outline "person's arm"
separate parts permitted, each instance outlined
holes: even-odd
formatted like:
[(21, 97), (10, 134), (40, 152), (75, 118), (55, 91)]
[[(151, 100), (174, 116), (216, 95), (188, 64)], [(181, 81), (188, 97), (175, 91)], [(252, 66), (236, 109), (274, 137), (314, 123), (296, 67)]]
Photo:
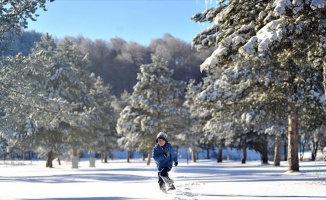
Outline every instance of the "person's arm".
[(154, 147), (152, 152), (153, 158), (156, 162), (160, 162), (164, 160), (165, 158), (163, 153), (159, 152), (158, 153), (158, 149)]
[(178, 157), (174, 150), (174, 149), (171, 145), (170, 152), (171, 156), (174, 162), (174, 163), (178, 162)]

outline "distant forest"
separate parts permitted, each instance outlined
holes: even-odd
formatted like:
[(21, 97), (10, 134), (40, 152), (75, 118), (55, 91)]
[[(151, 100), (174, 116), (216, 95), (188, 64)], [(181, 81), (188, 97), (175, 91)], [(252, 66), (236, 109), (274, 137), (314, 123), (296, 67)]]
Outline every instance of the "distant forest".
[[(200, 71), (199, 65), (208, 57), (212, 54), (213, 49), (198, 50), (192, 47), (192, 45), (167, 33), (162, 38), (152, 39), (149, 46), (144, 46), (136, 42), (128, 42), (121, 38), (117, 37), (108, 40), (98, 39), (94, 41), (84, 36), (69, 37), (82, 51), (88, 54), (91, 61), (91, 67), (90, 71), (101, 77), (105, 83), (111, 85), (113, 94), (119, 97), (124, 91), (131, 92), (133, 91), (133, 87), (137, 82), (136, 78), (140, 65), (151, 63), (151, 54), (155, 54), (160, 56), (166, 60), (170, 69), (173, 69), (174, 73), (172, 77), (176, 80), (181, 80), (187, 82), (192, 79), (199, 83), (205, 75), (205, 73)], [(35, 31), (26, 31), (20, 36), (15, 36), (14, 42), (11, 48), (11, 55), (15, 55), (20, 52), (27, 56), (30, 52), (35, 45), (35, 42), (40, 41), (43, 34)], [(63, 38), (59, 39), (53, 36), (58, 44)]]

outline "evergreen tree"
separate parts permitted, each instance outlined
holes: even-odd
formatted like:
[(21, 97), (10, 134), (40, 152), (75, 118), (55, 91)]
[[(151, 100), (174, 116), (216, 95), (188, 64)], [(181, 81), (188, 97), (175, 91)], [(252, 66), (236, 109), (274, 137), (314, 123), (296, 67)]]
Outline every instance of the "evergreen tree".
[(5, 136), (4, 138), (1, 133), (0, 138), (0, 158), (4, 159), (2, 160), (6, 160), (6, 159), (8, 152), (8, 142)]
[[(30, 150), (35, 150), (35, 146), (41, 144), (36, 142), (42, 141), (41, 137), (36, 139), (36, 135), (31, 133), (43, 131), (40, 127), (51, 130), (59, 124), (58, 119), (63, 118), (69, 110), (69, 106), (67, 106), (67, 102), (57, 97), (50, 96), (47, 92), (47, 88), (50, 77), (50, 73), (49, 69), (54, 66), (55, 60), (53, 54), (54, 48), (54, 44), (50, 37), (46, 35), (39, 44), (37, 44), (33, 52), (29, 57), (24, 57), (21, 53), (14, 57), (8, 57), (2, 63), (3, 75), (2, 73), (3, 87), (6, 91), (4, 97), (1, 102), (3, 110), (6, 116), (2, 122), (4, 124), (3, 129), (6, 133), (6, 137), (11, 139), (10, 147), (18, 143), (30, 142), (29, 145)], [(47, 140), (53, 137), (50, 137), (46, 138)], [(28, 126), (25, 124), (31, 124)], [(33, 127), (32, 129), (27, 127)]]
[(90, 117), (89, 122), (87, 126), (88, 135), (88, 141), (84, 140), (86, 149), (101, 153), (104, 158), (104, 162), (107, 162), (107, 156), (108, 152), (112, 152), (118, 147), (117, 142), (118, 137), (115, 125), (116, 125), (118, 116), (118, 111), (116, 111), (114, 105), (117, 101), (116, 97), (111, 94), (111, 88), (109, 85), (105, 86), (103, 80), (99, 77), (97, 77), (92, 73), (90, 77), (90, 85), (88, 85), (89, 90), (90, 90), (89, 94), (93, 96), (94, 101), (87, 105), (89, 107), (95, 107)]
[(52, 2), (55, 0), (7, 0), (1, 2), (0, 8), (1, 12), (0, 19), (0, 55), (4, 55), (8, 54), (9, 48), (11, 44), (14, 39), (16, 34), (21, 34), (22, 29), (28, 28), (28, 19), (35, 21), (38, 16), (35, 11), (40, 8), (46, 11), (46, 7), (45, 5), (47, 1)]
[(196, 101), (198, 93), (199, 93), (201, 88), (201, 84), (195, 86), (195, 80), (190, 80), (189, 84), (188, 84), (185, 96), (185, 101), (183, 105), (185, 108), (182, 117), (180, 117), (183, 126), (181, 130), (181, 134), (179, 134), (179, 138), (183, 138), (183, 144), (191, 149), (192, 157), (192, 161), (196, 163), (197, 157), (196, 159), (197, 148), (199, 148), (199, 144), (212, 142), (216, 138), (206, 138), (204, 134), (204, 126), (207, 120), (211, 118), (211, 114), (208, 109), (202, 106)]
[[(289, 121), (288, 130), (288, 169), (291, 171), (299, 171), (298, 146), (298, 115), (299, 107), (303, 102), (307, 102), (306, 94), (314, 94), (312, 98), (323, 103), (324, 99), (319, 86), (310, 86), (315, 84), (308, 80), (323, 81), (314, 74), (322, 65), (324, 54), (323, 45), (324, 41), (324, 24), (323, 22), (325, 18), (323, 10), (325, 5), (325, 1), (283, 1), (279, 0), (263, 1), (253, 1), (233, 0), (223, 4), (223, 0), (218, 8), (213, 8), (204, 13), (196, 15), (192, 18), (196, 21), (214, 21), (214, 25), (210, 28), (198, 34), (193, 40), (193, 44), (199, 48), (213, 46), (214, 44), (217, 48), (214, 52), (201, 66), (201, 70), (209, 70), (218, 67), (222, 67), (235, 66), (240, 67), (247, 66), (246, 59), (257, 70), (266, 70), (265, 67), (274, 66), (270, 73), (279, 68), (285, 76), (286, 80), (284, 84), (286, 90), (291, 92), (286, 103), (289, 109), (288, 116)], [(304, 78), (299, 74), (309, 72)], [(311, 66), (316, 66), (316, 70), (311, 70)], [(310, 89), (304, 90), (308, 84)], [(251, 7), (255, 7), (254, 11)], [(274, 84), (281, 83), (279, 81)]]
[(123, 149), (127, 150), (127, 162), (129, 163), (132, 156), (132, 151), (136, 149), (137, 149), (137, 145), (136, 140), (138, 130), (137, 129), (137, 124), (133, 123), (137, 113), (133, 113), (131, 106), (129, 105), (130, 101), (130, 98), (131, 94), (126, 91), (124, 91), (121, 95), (119, 103), (116, 106), (117, 110), (119, 111), (120, 115), (117, 122), (117, 130), (120, 137), (118, 141), (119, 146), (122, 150)]
[[(173, 141), (174, 137), (174, 124), (177, 120), (176, 117), (179, 111), (178, 106), (181, 106), (181, 98), (183, 95), (184, 83), (176, 81), (171, 78), (173, 71), (168, 69), (165, 61), (153, 55), (152, 58), (153, 64), (140, 65), (140, 72), (137, 77), (138, 83), (134, 86), (134, 90), (130, 98), (130, 103), (121, 113), (118, 123), (118, 131), (128, 130), (132, 130), (133, 137), (134, 141), (131, 141), (128, 136), (128, 141), (136, 144), (137, 150), (149, 152), (147, 164), (150, 164), (151, 155), (156, 136), (161, 131), (167, 131), (170, 142)], [(124, 121), (128, 121), (130, 123), (121, 123)]]
[(10, 48), (10, 52), (7, 52), (8, 55), (18, 55), (16, 54), (21, 53), (25, 56), (29, 55), (31, 53), (31, 49), (34, 48), (36, 43), (41, 41), (41, 37), (44, 35), (41, 33), (33, 31), (35, 30), (31, 30), (29, 31), (23, 31), (21, 35), (14, 37), (14, 39), (13, 43)]
[(139, 141), (141, 136), (141, 132), (138, 120), (139, 113), (137, 109), (138, 108), (134, 108), (130, 105), (126, 105), (120, 113), (120, 116), (117, 122), (117, 130), (120, 137), (118, 141), (120, 147), (123, 149), (127, 150), (128, 154), (127, 155), (127, 162), (130, 162), (131, 152), (136, 149), (139, 150)]
[[(6, 120), (11, 127), (16, 127), (25, 124), (25, 120), (31, 122), (35, 128), (34, 132), (31, 136), (35, 142), (31, 143), (38, 146), (38, 152), (42, 155), (47, 156), (47, 167), (52, 167), (52, 161), (55, 155), (60, 156), (70, 147), (78, 148), (86, 144), (89, 135), (85, 127), (89, 124), (90, 118), (94, 104), (94, 97), (90, 92), (89, 83), (93, 81), (86, 71), (89, 65), (87, 57), (75, 48), (70, 41), (66, 40), (56, 48), (54, 41), (47, 33), (31, 52), (27, 59), (20, 54), (13, 58), (9, 57), (7, 61), (14, 70), (11, 70), (10, 76), (16, 78), (18, 83), (12, 84), (16, 90), (12, 90), (6, 96), (3, 102), (10, 102), (7, 106), (5, 111), (8, 116)], [(25, 133), (23, 129), (21, 133)]]
[(89, 144), (89, 139), (91, 136), (88, 127), (90, 123), (90, 119), (95, 108), (94, 103), (94, 97), (89, 91), (95, 87), (91, 87), (94, 81), (89, 71), (90, 63), (88, 56), (79, 49), (68, 38), (59, 43), (54, 53), (56, 59), (56, 63), (51, 70), (52, 75), (47, 88), (49, 95), (62, 98), (72, 106), (70, 110), (72, 113), (67, 113), (66, 117), (59, 120), (59, 126), (57, 127), (65, 132), (65, 144), (69, 146), (73, 149), (72, 155), (76, 157), (78, 154), (78, 150)]

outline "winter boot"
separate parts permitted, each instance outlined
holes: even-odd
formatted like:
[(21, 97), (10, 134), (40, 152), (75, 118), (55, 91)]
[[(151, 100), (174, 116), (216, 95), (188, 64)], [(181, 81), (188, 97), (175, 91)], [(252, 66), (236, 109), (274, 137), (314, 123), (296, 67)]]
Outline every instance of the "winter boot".
[(172, 184), (174, 183), (170, 183), (169, 186), (168, 190), (175, 190), (176, 189), (174, 185)]

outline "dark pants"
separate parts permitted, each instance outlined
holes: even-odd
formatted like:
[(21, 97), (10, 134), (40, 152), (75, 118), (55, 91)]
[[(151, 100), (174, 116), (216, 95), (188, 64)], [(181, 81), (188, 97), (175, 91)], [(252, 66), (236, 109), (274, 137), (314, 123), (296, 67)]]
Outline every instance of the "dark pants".
[(163, 168), (162, 170), (158, 172), (158, 181), (160, 188), (164, 187), (165, 185), (164, 181), (163, 180), (160, 176), (170, 177), (168, 176), (168, 172), (171, 170), (168, 168)]

